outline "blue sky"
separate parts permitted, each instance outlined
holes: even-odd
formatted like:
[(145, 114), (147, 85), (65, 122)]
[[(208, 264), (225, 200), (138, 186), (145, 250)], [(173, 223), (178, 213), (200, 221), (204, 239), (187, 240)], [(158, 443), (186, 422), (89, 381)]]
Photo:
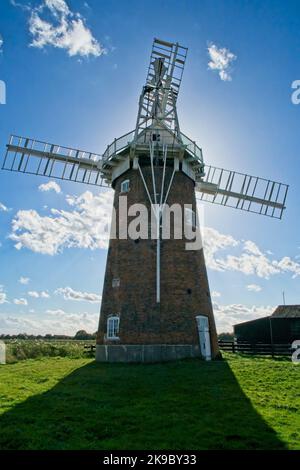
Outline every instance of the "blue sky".
[[(300, 106), (291, 103), (292, 82), (300, 78), (300, 5), (298, 1), (153, 1), (150, 8), (147, 1), (52, 0), (18, 1), (2, 0), (0, 6), (0, 33), (2, 40), (0, 59), (0, 80), (6, 81), (7, 103), (0, 106), (0, 158), (3, 159), (8, 136), (13, 133), (101, 153), (113, 139), (134, 128), (139, 94), (145, 79), (153, 36), (177, 42), (189, 48), (187, 61), (178, 103), (178, 112), (182, 130), (201, 146), (207, 163), (284, 182), (290, 185), (286, 211), (281, 221), (207, 204), (204, 211), (206, 256), (211, 289), (214, 294), (215, 313), (219, 331), (230, 330), (232, 324), (267, 314), (282, 301), (283, 289), (288, 304), (299, 303), (300, 287), (299, 186), (299, 150)], [(109, 210), (111, 195), (84, 185), (57, 181), (58, 187), (51, 185), (42, 191), (40, 185), (48, 183), (47, 179), (0, 171), (0, 332), (73, 333), (79, 329), (96, 330), (107, 250), (97, 230), (97, 218), (104, 217), (104, 208)], [(231, 80), (222, 80), (218, 71), (210, 69), (208, 48), (213, 45), (235, 55), (228, 70)], [(39, 34), (39, 19), (51, 25), (50, 34)], [(59, 26), (65, 29), (59, 39), (54, 33)], [(84, 221), (78, 229), (78, 219)]]

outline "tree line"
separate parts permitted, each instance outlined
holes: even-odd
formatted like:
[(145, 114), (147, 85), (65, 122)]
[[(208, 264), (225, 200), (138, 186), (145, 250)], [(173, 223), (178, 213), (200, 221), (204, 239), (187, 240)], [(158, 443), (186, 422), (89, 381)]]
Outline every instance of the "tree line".
[(84, 330), (78, 330), (74, 336), (64, 335), (44, 334), (46, 335), (37, 335), (22, 333), (14, 335), (4, 334), (0, 334), (0, 340), (92, 340), (96, 339), (96, 333), (89, 333)]

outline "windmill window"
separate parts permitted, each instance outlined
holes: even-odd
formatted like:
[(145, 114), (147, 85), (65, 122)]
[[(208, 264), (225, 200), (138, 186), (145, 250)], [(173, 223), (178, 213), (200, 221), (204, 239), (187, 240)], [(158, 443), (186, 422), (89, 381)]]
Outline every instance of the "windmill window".
[(152, 137), (152, 141), (160, 141), (160, 134), (153, 134)]
[(130, 180), (124, 180), (121, 184), (121, 192), (125, 193), (129, 191), (130, 187)]
[(115, 288), (120, 286), (120, 279), (118, 278), (113, 278), (112, 283), (112, 287)]
[(119, 316), (116, 315), (108, 317), (107, 322), (107, 339), (119, 339), (118, 335), (119, 331)]

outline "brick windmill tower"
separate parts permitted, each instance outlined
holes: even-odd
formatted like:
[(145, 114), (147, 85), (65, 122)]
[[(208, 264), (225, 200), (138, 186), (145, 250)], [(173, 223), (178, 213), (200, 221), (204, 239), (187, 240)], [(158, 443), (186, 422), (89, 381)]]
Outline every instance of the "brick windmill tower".
[(96, 360), (103, 361), (149, 362), (201, 356), (210, 360), (218, 355), (217, 337), (202, 245), (199, 241), (200, 235), (196, 204), (196, 193), (199, 199), (281, 219), (289, 186), (273, 181), (205, 165), (201, 149), (180, 130), (176, 105), (188, 49), (177, 44), (154, 38), (146, 82), (140, 97), (136, 126), (133, 131), (113, 141), (101, 155), (11, 135), (2, 169), (114, 188), (114, 212), (116, 222), (113, 226), (109, 245), (96, 349)]

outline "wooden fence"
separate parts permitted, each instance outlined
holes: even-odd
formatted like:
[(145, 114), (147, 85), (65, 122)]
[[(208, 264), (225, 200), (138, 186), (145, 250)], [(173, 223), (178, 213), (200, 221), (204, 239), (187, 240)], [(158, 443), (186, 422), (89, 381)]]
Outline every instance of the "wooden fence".
[(290, 344), (269, 344), (261, 343), (239, 342), (227, 341), (219, 340), (219, 346), (221, 350), (225, 351), (229, 351), (233, 353), (240, 353), (252, 355), (257, 355), (262, 356), (269, 355), (273, 357), (276, 356), (292, 356), (293, 351)]
[[(239, 342), (219, 340), (219, 345), (220, 349), (224, 351), (228, 351), (234, 353), (240, 353), (252, 355), (266, 356), (268, 355), (273, 357), (278, 356), (292, 356), (293, 351), (290, 344), (269, 344), (259, 343)], [(84, 346), (85, 351), (91, 353), (95, 351), (96, 347), (97, 346), (89, 344)]]

